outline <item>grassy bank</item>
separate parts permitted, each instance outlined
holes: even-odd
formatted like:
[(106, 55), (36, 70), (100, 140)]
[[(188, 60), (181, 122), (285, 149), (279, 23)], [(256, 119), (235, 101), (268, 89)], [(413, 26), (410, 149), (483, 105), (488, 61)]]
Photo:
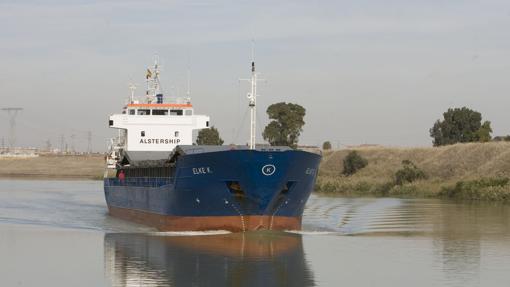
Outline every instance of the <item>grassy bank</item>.
[(0, 177), (7, 178), (62, 179), (102, 179), (104, 168), (104, 160), (103, 156), (94, 155), (92, 156), (60, 156), (53, 155), (49, 156), (42, 156), (30, 158), (0, 158)]
[[(474, 199), (510, 201), (510, 185), (508, 179), (510, 175), (510, 143), (504, 142), (493, 142), (489, 143), (476, 143), (462, 144), (433, 148), (403, 148), (371, 147), (355, 149), (359, 154), (368, 161), (368, 165), (351, 176), (343, 176), (343, 160), (352, 149), (325, 152), (317, 182), (317, 192), (332, 193), (347, 195), (380, 195), (401, 196), (444, 197), (464, 199)], [(401, 168), (404, 160), (410, 161), (426, 174), (426, 178), (409, 183), (398, 185), (394, 174)]]

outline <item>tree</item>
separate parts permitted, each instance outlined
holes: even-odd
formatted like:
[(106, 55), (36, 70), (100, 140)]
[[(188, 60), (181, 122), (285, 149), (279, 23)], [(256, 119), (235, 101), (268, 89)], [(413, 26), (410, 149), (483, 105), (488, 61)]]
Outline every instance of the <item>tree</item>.
[(329, 141), (325, 141), (322, 146), (322, 149), (325, 150), (330, 150), (332, 147), (331, 143)]
[(491, 137), (492, 129), (490, 125), (490, 121), (485, 121), (478, 130), (477, 133), (480, 142), (487, 142), (491, 141)]
[(217, 129), (213, 126), (211, 128), (201, 129), (198, 134), (196, 141), (197, 146), (198, 145), (222, 145), (224, 142), (221, 138)]
[(352, 151), (344, 158), (343, 163), (343, 168), (344, 166), (343, 174), (349, 176), (354, 174), (355, 173), (359, 170), (367, 166), (368, 162), (367, 160), (362, 157), (355, 151)]
[(434, 146), (448, 145), (450, 144), (470, 142), (476, 142), (480, 141), (483, 142), (491, 140), (491, 135), (492, 130), (490, 126), (490, 122), (486, 121), (482, 124), (482, 118), (481, 113), (478, 112), (465, 107), (452, 109), (451, 107), (447, 112), (443, 113), (443, 120), (437, 120), (434, 125), (430, 130), (430, 135), (433, 139)]
[(270, 105), (267, 109), (267, 114), (272, 121), (266, 126), (263, 132), (263, 138), (269, 142), (272, 146), (289, 146), (296, 149), (299, 136), (305, 123), (303, 119), (306, 112), (305, 108), (297, 104), (281, 102)]

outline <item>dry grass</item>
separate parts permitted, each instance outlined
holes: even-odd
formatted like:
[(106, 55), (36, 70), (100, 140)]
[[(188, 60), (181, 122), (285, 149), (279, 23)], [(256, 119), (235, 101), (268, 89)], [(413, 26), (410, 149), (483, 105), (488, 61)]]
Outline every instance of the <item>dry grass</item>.
[(350, 193), (379, 193), (389, 186), (383, 186), (392, 181), (396, 171), (402, 167), (402, 160), (410, 160), (420, 169), (424, 171), (428, 178), (411, 184), (391, 188), (390, 192), (396, 194), (418, 194), (425, 195), (438, 194), (443, 187), (452, 185), (459, 181), (466, 181), (487, 178), (510, 177), (510, 142), (491, 142), (489, 143), (477, 143), (459, 144), (434, 148), (403, 148), (371, 147), (355, 149), (361, 156), (368, 160), (368, 166), (359, 171), (355, 175), (348, 177), (342, 175), (344, 158), (352, 149), (334, 151), (325, 153), (321, 165), (318, 181), (318, 188), (328, 185), (331, 192)]
[(104, 170), (104, 160), (103, 156), (53, 156), (42, 156), (31, 158), (4, 158), (0, 159), (0, 177), (13, 177), (36, 178), (80, 178), (97, 179), (101, 178)]

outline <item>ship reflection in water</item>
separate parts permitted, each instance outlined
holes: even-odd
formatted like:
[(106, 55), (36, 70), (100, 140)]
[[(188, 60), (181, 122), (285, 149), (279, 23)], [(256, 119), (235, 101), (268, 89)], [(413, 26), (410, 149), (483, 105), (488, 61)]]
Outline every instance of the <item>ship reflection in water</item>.
[(166, 236), (158, 234), (132, 234), (114, 233), (105, 235), (105, 265), (106, 273), (113, 286), (315, 286), (313, 275), (306, 261), (304, 255), (301, 235), (278, 232), (249, 232), (212, 235), (188, 236)]

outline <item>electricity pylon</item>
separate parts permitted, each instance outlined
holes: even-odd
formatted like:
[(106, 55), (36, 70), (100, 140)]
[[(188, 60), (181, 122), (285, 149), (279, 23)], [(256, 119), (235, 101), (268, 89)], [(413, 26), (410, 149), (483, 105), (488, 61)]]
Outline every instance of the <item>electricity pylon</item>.
[(2, 108), (3, 111), (7, 112), (7, 113), (9, 117), (9, 133), (8, 142), (9, 150), (10, 150), (14, 149), (16, 141), (16, 117), (18, 113), (19, 112), (24, 109), (20, 108), (11, 107), (9, 108)]

